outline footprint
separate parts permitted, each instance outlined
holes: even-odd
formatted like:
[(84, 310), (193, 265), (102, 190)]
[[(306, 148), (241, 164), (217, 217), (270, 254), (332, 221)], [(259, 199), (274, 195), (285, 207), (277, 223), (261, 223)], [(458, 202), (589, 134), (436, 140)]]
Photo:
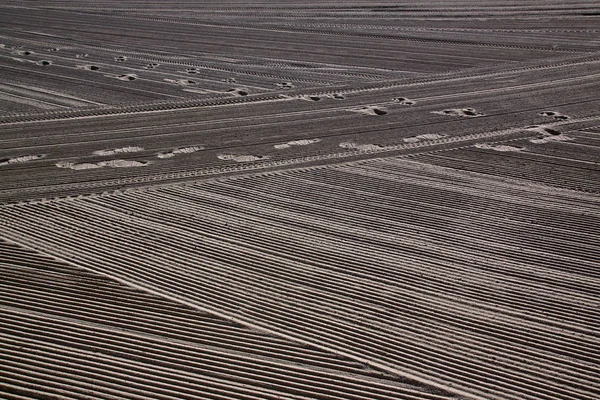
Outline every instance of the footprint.
[(425, 140), (436, 140), (441, 139), (446, 137), (448, 135), (445, 135), (432, 133), (430, 134), (423, 134), (410, 137), (404, 138), (403, 141), (409, 143), (414, 143), (419, 142)]
[(12, 52), (12, 54), (26, 56), (34, 54), (34, 52), (27, 50), (16, 50)]
[(561, 114), (561, 113), (554, 111), (542, 111), (544, 112), (540, 112), (539, 115), (550, 117), (551, 117), (557, 120), (566, 120), (570, 118), (569, 116)]
[(83, 170), (103, 168), (103, 167), (118, 168), (141, 167), (149, 165), (152, 162), (146, 161), (124, 160), (120, 159), (116, 160), (103, 161), (96, 163), (81, 163), (63, 162), (59, 162), (55, 164), (59, 168), (65, 168), (75, 170)]
[(100, 155), (104, 156), (117, 154), (124, 153), (132, 153), (144, 151), (145, 150), (141, 147), (133, 146), (127, 146), (125, 147), (112, 149), (102, 150), (98, 150), (93, 152), (94, 155)]
[(468, 117), (478, 117), (486, 115), (484, 114), (479, 112), (472, 108), (465, 108), (463, 109), (448, 109), (440, 111), (434, 111), (431, 113), (437, 114), (453, 116)]
[(539, 115), (546, 116), (553, 116), (557, 114), (556, 112), (552, 111), (542, 111), (544, 112), (540, 112)]
[(221, 160), (232, 160), (238, 162), (250, 162), (269, 159), (269, 157), (267, 156), (253, 155), (244, 155), (224, 154), (220, 154), (216, 156)]
[(109, 161), (104, 161), (96, 164), (103, 167), (120, 168), (139, 167), (147, 166), (151, 163), (148, 161), (123, 160), (111, 160)]
[(329, 97), (335, 100), (344, 100), (345, 98), (346, 97), (341, 94), (337, 93), (335, 93), (328, 96)]
[(157, 157), (162, 159), (171, 158), (179, 154), (190, 154), (204, 149), (204, 147), (200, 146), (191, 146), (187, 147), (184, 147), (173, 150), (170, 152), (162, 152), (157, 154)]
[(100, 69), (100, 67), (93, 65), (78, 65), (77, 68), (85, 70), (96, 71)]
[(94, 163), (80, 163), (80, 164), (68, 162), (59, 162), (55, 164), (58, 168), (62, 168), (76, 170), (81, 170), (94, 169), (101, 168), (102, 166), (98, 164)]
[(349, 109), (348, 111), (356, 112), (359, 113), (367, 115), (375, 115), (380, 116), (388, 114), (388, 110), (384, 107), (378, 106), (362, 106), (364, 107), (360, 107)]
[(537, 138), (531, 139), (529, 141), (536, 144), (543, 144), (551, 142), (572, 141), (574, 139), (554, 129), (549, 128), (541, 126), (531, 126), (524, 129), (535, 132), (539, 134)]
[(194, 74), (198, 73), (198, 69), (194, 67), (191, 67), (186, 69), (186, 72), (190, 74)]
[(292, 141), (286, 142), (288, 143), (273, 145), (277, 149), (284, 149), (289, 148), (293, 146), (304, 146), (320, 142), (322, 140), (320, 139), (317, 138), (313, 139), (304, 139)]
[(249, 94), (246, 90), (238, 88), (231, 88), (233, 89), (229, 89), (228, 92), (236, 96), (246, 96)]
[(277, 83), (276, 86), (282, 89), (291, 89), (295, 87), (291, 82), (285, 82), (283, 83)]
[(398, 103), (402, 105), (414, 105), (416, 102), (407, 98), (403, 97), (399, 97), (397, 98), (393, 98), (393, 101)]
[(115, 76), (105, 75), (108, 76), (113, 77), (120, 80), (125, 81), (132, 81), (138, 78), (139, 77), (135, 74), (125, 74), (121, 75), (117, 75)]
[(31, 161), (40, 159), (45, 157), (45, 155), (23, 155), (25, 156), (21, 156), (10, 158), (4, 158), (0, 159), (0, 166), (12, 164), (23, 163)]
[(48, 66), (52, 64), (52, 62), (48, 60), (41, 60), (36, 63), (39, 65), (44, 66)]
[(81, 54), (77, 54), (76, 57), (77, 58), (79, 59), (86, 58), (89, 56), (87, 53), (83, 53)]
[(310, 101), (314, 101), (316, 102), (321, 100), (322, 99), (320, 96), (314, 95), (306, 95), (298, 97), (303, 100)]
[(236, 83), (236, 79), (234, 78), (225, 78), (221, 80), (224, 82), (229, 83)]
[(148, 69), (155, 69), (161, 64), (155, 63), (150, 63), (148, 64), (143, 68)]
[(545, 144), (551, 142), (557, 142), (570, 141), (574, 140), (574, 139), (570, 137), (563, 134), (559, 134), (561, 135), (543, 136), (539, 137), (536, 139), (530, 139), (531, 144), (532, 143), (539, 144)]
[(523, 147), (518, 147), (507, 145), (492, 145), (484, 143), (482, 144), (477, 144), (473, 146), (480, 149), (493, 150), (503, 152), (519, 152), (525, 150), (525, 148)]
[(383, 146), (375, 144), (359, 144), (352, 142), (343, 142), (339, 144), (339, 147), (350, 150), (369, 151), (374, 151), (378, 150), (383, 149)]
[(197, 84), (197, 82), (192, 80), (184, 79), (173, 79), (165, 78), (164, 81), (170, 83), (171, 83), (182, 86), (192, 86)]
[(115, 59), (114, 60), (118, 62), (124, 62), (129, 59), (127, 58), (129, 57), (123, 56), (117, 56), (113, 58)]

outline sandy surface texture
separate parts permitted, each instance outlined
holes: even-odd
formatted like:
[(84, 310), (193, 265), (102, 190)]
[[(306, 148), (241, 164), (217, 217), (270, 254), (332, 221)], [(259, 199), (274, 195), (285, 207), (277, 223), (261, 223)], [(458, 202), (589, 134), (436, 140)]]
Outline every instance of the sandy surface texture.
[(7, 0), (0, 7), (0, 399), (422, 400), (594, 400), (600, 398), (600, 20), (600, 6), (588, 1), (493, 2), (478, 0), (311, 2), (281, 1), (61, 1), (27, 2)]

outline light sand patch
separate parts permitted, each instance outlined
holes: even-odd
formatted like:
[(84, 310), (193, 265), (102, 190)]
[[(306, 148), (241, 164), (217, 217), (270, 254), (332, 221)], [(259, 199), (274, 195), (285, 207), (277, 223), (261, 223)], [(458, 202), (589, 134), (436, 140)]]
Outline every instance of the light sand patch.
[(200, 146), (191, 146), (187, 147), (184, 147), (176, 149), (170, 152), (162, 152), (157, 154), (157, 157), (162, 159), (171, 158), (179, 154), (190, 154), (204, 149), (204, 147)]
[(23, 63), (30, 63), (37, 64), (37, 61), (33, 60), (24, 59), (15, 57), (11, 57), (12, 60), (15, 61)]
[(277, 149), (284, 149), (289, 148), (293, 146), (304, 146), (309, 145), (320, 142), (322, 140), (317, 138), (316, 138), (314, 139), (304, 139), (292, 141), (286, 142), (288, 143), (273, 145)]
[(141, 147), (133, 146), (127, 146), (125, 147), (112, 149), (102, 150), (98, 150), (93, 152), (94, 155), (99, 155), (104, 156), (117, 154), (124, 153), (132, 153), (144, 151), (145, 150)]
[(366, 115), (378, 115), (376, 116), (386, 115), (388, 112), (386, 108), (381, 106), (362, 106), (364, 107), (359, 107), (348, 109), (348, 111), (360, 113)]
[(523, 147), (518, 147), (507, 145), (492, 145), (484, 143), (482, 144), (476, 144), (474, 147), (481, 149), (492, 150), (503, 152), (517, 152), (525, 150), (525, 148)]
[(567, 136), (563, 134), (558, 134), (560, 135), (550, 135), (542, 137), (539, 137), (535, 139), (530, 139), (531, 144), (532, 143), (539, 144), (543, 144), (551, 142), (559, 142), (570, 141), (575, 140), (571, 137)]
[(0, 159), (0, 166), (12, 164), (23, 163), (43, 158), (46, 155), (25, 155), (23, 156), (19, 156), (17, 157)]
[(339, 147), (350, 150), (369, 151), (374, 151), (379, 150), (383, 148), (383, 146), (375, 144), (359, 144), (352, 142), (343, 142), (339, 144)]
[(221, 160), (232, 160), (238, 162), (250, 162), (269, 159), (269, 157), (267, 156), (255, 155), (244, 155), (224, 154), (220, 154), (216, 156)]
[(410, 137), (404, 138), (403, 141), (409, 143), (414, 143), (426, 140), (436, 140), (441, 139), (447, 137), (447, 135), (431, 133), (432, 134), (423, 134)]
[(55, 164), (58, 168), (62, 168), (76, 170), (80, 170), (95, 169), (103, 167), (95, 163), (79, 163), (63, 162), (59, 162)]
[(187, 87), (189, 88), (183, 88), (182, 91), (193, 93), (204, 94), (218, 93), (219, 94), (223, 92), (219, 91), (211, 90), (207, 89), (191, 88)]
[(120, 168), (141, 167), (149, 165), (151, 163), (148, 161), (122, 160), (111, 160), (109, 161), (104, 161), (97, 163), (99, 166), (103, 167)]
[(460, 109), (456, 108), (458, 109), (447, 109), (440, 111), (433, 111), (432, 113), (436, 114), (452, 116), (469, 117), (478, 117), (486, 115), (480, 112), (479, 112), (472, 108), (466, 108)]
[(148, 161), (122, 160), (111, 160), (107, 161), (103, 161), (96, 163), (83, 163), (61, 162), (56, 163), (57, 168), (65, 168), (75, 170), (83, 170), (103, 168), (103, 167), (118, 168), (141, 167), (149, 165), (151, 163)]

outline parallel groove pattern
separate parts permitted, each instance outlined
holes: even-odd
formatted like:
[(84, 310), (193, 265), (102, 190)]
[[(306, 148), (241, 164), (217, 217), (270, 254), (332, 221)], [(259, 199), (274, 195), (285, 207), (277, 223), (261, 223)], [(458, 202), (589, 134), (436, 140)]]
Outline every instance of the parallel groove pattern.
[[(172, 295), (205, 309), (219, 311), (256, 326), (364, 360), (392, 371), (406, 374), (442, 387), (449, 381), (455, 389), (493, 398), (593, 399), (599, 394), (598, 381), (598, 297), (600, 282), (597, 267), (599, 218), (596, 197), (507, 184), (490, 191), (490, 177), (465, 175), (451, 184), (441, 169), (399, 159), (383, 159), (337, 168), (213, 182), (62, 202), (8, 207), (4, 230), (32, 245), (97, 271), (103, 271), (157, 292)], [(545, 224), (559, 213), (561, 224)], [(33, 221), (43, 221), (43, 229), (33, 229)], [(135, 269), (118, 267), (124, 260)], [(537, 223), (528, 214), (533, 206)]]
[(515, 1), (461, 0), (347, 2), (280, 0), (241, 1), (141, 0), (47, 0), (41, 3), (4, 0), (0, 6), (0, 398), (20, 400), (145, 399), (286, 400), (596, 400), (600, 398), (600, 155), (599, 105), (600, 7), (595, 2), (576, 0)]
[(29, 390), (16, 390), (21, 383), (30, 390), (36, 387), (52, 393), (79, 398), (89, 392), (100, 398), (176, 398), (253, 399), (300, 398), (337, 399), (348, 398), (367, 399), (442, 399), (448, 397), (433, 394), (347, 359), (244, 328), (208, 314), (199, 313), (162, 299), (118, 285), (109, 279), (75, 268), (5, 242), (1, 242), (0, 265), (3, 276), (0, 306), (2, 313), (0, 341), (2, 366), (0, 385), (12, 385), (15, 395)]

